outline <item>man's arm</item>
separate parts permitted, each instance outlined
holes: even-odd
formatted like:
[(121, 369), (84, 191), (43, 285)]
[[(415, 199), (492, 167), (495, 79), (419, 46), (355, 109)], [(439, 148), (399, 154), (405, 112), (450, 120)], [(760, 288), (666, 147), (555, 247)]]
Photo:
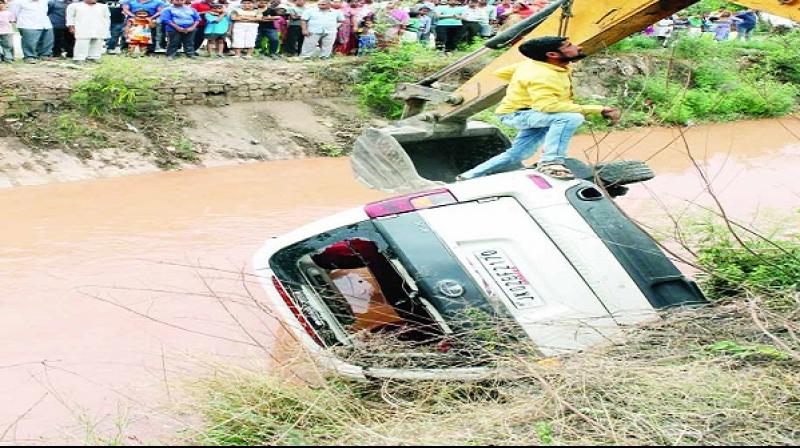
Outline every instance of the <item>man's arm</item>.
[(18, 17), (21, 10), (21, 7), (20, 2), (11, 2), (9, 6), (9, 11), (16, 17)]
[(308, 30), (308, 23), (311, 17), (311, 11), (307, 10), (306, 10), (301, 17), (301, 27), (303, 35), (307, 37), (310, 36), (310, 32)]
[(67, 6), (65, 14), (66, 24), (69, 31), (74, 34), (75, 32), (75, 27), (76, 7), (77, 3), (73, 3)]
[(540, 81), (528, 82), (526, 88), (530, 101), (530, 108), (537, 111), (548, 113), (580, 113), (585, 115), (594, 114), (602, 114), (606, 107), (599, 105), (579, 105), (570, 100), (563, 100), (560, 90), (552, 84), (545, 79)]

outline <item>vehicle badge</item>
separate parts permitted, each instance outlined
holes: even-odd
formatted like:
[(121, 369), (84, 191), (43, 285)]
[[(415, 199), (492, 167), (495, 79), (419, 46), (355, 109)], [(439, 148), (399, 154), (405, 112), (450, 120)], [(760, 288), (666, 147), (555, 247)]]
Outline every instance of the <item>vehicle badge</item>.
[(445, 296), (451, 298), (457, 298), (463, 295), (465, 291), (463, 286), (455, 280), (446, 279), (438, 282), (437, 287), (438, 291), (442, 293)]

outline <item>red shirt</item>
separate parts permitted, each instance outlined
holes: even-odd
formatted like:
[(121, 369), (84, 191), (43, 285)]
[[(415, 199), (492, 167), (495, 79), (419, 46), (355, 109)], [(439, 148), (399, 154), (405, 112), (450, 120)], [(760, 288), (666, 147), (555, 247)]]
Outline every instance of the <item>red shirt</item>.
[(210, 3), (202, 2), (196, 2), (191, 4), (190, 6), (197, 11), (200, 16), (201, 20), (198, 26), (201, 30), (205, 26), (206, 22), (204, 15), (204, 13), (211, 11)]

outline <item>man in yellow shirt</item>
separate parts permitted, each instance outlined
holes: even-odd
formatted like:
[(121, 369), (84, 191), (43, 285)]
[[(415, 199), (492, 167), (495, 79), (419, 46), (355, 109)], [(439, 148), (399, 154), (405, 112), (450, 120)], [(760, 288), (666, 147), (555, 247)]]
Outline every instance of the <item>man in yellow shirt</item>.
[(456, 180), (464, 180), (520, 168), (523, 161), (532, 156), (543, 142), (545, 148), (537, 169), (543, 173), (559, 179), (573, 179), (573, 174), (564, 165), (570, 140), (578, 128), (585, 120), (584, 116), (590, 114), (600, 114), (616, 123), (621, 113), (617, 109), (595, 105), (580, 105), (573, 102), (570, 63), (586, 57), (581, 48), (562, 37), (539, 37), (523, 43), (518, 50), (530, 60), (499, 69), (495, 75), (509, 82), (506, 95), (496, 110), (501, 122), (505, 125), (520, 130), (511, 147), (505, 152), (458, 176)]

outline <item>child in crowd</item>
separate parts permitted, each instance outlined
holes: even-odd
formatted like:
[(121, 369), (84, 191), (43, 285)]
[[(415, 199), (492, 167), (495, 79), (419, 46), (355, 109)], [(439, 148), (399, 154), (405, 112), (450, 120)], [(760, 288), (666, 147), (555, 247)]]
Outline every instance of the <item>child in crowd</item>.
[(16, 21), (15, 15), (7, 9), (7, 6), (4, 0), (0, 0), (0, 62), (7, 62), (9, 63), (14, 61), (13, 34), (12, 24)]
[[(276, 22), (284, 19), (278, 13), (278, 9), (280, 5), (280, 0), (271, 0), (263, 9), (259, 6), (259, 10), (262, 14), (256, 45), (267, 57), (274, 59), (278, 59), (278, 52), (280, 44), (280, 38), (279, 29)], [(267, 41), (266, 51), (264, 51), (264, 40)]]
[[(413, 33), (413, 39), (407, 39), (411, 41), (419, 42), (425, 45), (429, 43), (431, 28), (431, 19), (429, 15), (430, 9), (426, 6), (422, 6), (419, 10), (409, 12), (410, 18), (406, 34)], [(407, 40), (404, 36), (404, 41)]]
[(232, 46), (236, 57), (240, 57), (243, 49), (247, 53), (243, 57), (247, 59), (251, 59), (253, 55), (258, 35), (259, 23), (261, 20), (262, 13), (256, 9), (253, 0), (242, 0), (240, 7), (233, 10), (231, 17), (233, 24)]
[(225, 43), (225, 38), (230, 28), (231, 24), (230, 17), (226, 14), (224, 5), (217, 3), (211, 4), (211, 11), (204, 14), (206, 25), (204, 31), (207, 42), (207, 48), (209, 57), (216, 56), (220, 58), (224, 57)]
[(374, 24), (371, 18), (367, 18), (362, 22), (358, 32), (359, 37), (358, 42), (357, 56), (363, 56), (372, 53), (377, 47), (377, 37), (374, 28)]
[(715, 35), (715, 40), (720, 41), (724, 41), (728, 40), (730, 35), (732, 26), (738, 19), (733, 18), (731, 12), (723, 10), (715, 20), (713, 15), (711, 19), (714, 24), (713, 31)]
[(276, 9), (276, 18), (273, 22), (275, 27), (278, 32), (280, 42), (283, 42), (287, 34), (289, 21), (288, 19), (289, 15), (286, 8), (282, 6), (278, 6)]
[(150, 44), (152, 35), (152, 30), (155, 26), (154, 21), (150, 20), (147, 10), (138, 10), (135, 15), (127, 20), (124, 34), (128, 43), (128, 52), (129, 56), (141, 55), (146, 52)]
[(166, 30), (168, 38), (168, 47), (166, 55), (169, 58), (175, 58), (182, 46), (185, 55), (190, 58), (196, 57), (194, 45), (194, 34), (200, 23), (200, 18), (199, 14), (196, 10), (185, 4), (185, 0), (172, 0), (172, 6), (164, 9), (161, 16), (163, 22), (166, 26)]
[(294, 5), (288, 8), (289, 21), (287, 31), (284, 42), (284, 53), (288, 56), (299, 56), (304, 42), (304, 36), (302, 28), (302, 17), (306, 9), (305, 0), (295, 0)]

